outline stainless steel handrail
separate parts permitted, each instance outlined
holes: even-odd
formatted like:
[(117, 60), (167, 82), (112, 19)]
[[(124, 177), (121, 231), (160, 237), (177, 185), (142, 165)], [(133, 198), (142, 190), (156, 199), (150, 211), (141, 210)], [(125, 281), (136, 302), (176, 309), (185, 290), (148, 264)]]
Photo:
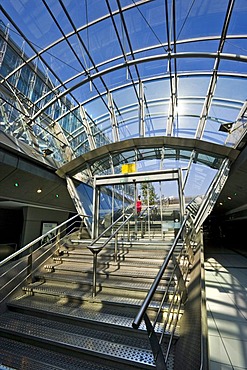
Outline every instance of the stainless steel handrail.
[[(77, 217), (78, 217), (78, 214), (76, 214), (76, 215), (65, 221), (59, 225), (50, 230), (44, 234), (40, 236), (20, 249), (15, 252), (0, 262), (0, 267), (17, 256), (24, 252), (37, 243), (53, 232), (58, 230), (63, 226)], [(92, 217), (86, 215), (82, 217)]]
[[(123, 214), (99, 236), (92, 242), (91, 242), (87, 248), (93, 253), (93, 282), (92, 297), (96, 297), (97, 274), (97, 256), (100, 251), (108, 245), (111, 240), (117, 235), (119, 231), (130, 219), (133, 215), (133, 213), (131, 213), (122, 223), (108, 238), (102, 245), (95, 246), (96, 242), (97, 242), (103, 237), (105, 233), (111, 229), (118, 222), (126, 215)], [(117, 241), (115, 241), (115, 253), (114, 251), (115, 261), (117, 258)]]
[(132, 324), (133, 328), (138, 329), (144, 317), (144, 315), (156, 291), (165, 270), (166, 269), (171, 258), (177, 245), (178, 241), (181, 236), (189, 216), (187, 215), (184, 220), (180, 228), (180, 229), (175, 238), (171, 248), (162, 265), (145, 299)]
[[(51, 257), (55, 250), (59, 248), (63, 239), (68, 235), (65, 231), (66, 225), (73, 226), (73, 223), (78, 222), (75, 220), (78, 216), (82, 219), (79, 226), (74, 228), (73, 230), (79, 230), (81, 223), (85, 217), (90, 217), (92, 216), (77, 214), (29, 243), (0, 262), (0, 277), (2, 284), (0, 288), (0, 303), (2, 303), (18, 288), (26, 281), (32, 281), (32, 277), (34, 272)], [(42, 240), (51, 233), (53, 235), (49, 242), (42, 243)], [(38, 255), (34, 259), (33, 256), (37, 251)], [(60, 237), (63, 232), (64, 236)], [(14, 270), (14, 274), (10, 272)], [(11, 279), (7, 277), (11, 275)]]
[[(131, 212), (128, 217), (125, 213), (124, 213), (108, 227), (95, 239), (86, 247), (92, 251), (99, 251), (103, 249), (113, 238), (119, 231), (131, 218), (131, 217), (135, 215), (135, 212)], [(115, 225), (120, 222), (121, 219), (124, 218), (125, 216), (126, 218), (123, 222), (108, 238), (103, 244), (99, 246), (95, 246), (95, 245), (100, 239), (104, 237), (104, 236), (108, 231), (112, 230)], [(139, 217), (140, 218), (144, 216), (147, 211), (147, 207), (146, 209), (142, 211)], [(153, 208), (152, 206), (151, 210)]]
[[(162, 354), (161, 345), (162, 340), (166, 326), (165, 321), (163, 324), (163, 333), (161, 333), (159, 340), (151, 337), (156, 336), (155, 329), (158, 315), (165, 300), (166, 292), (165, 292), (160, 304), (157, 315), (155, 320), (151, 323), (148, 317), (148, 308), (153, 299), (158, 287), (165, 272), (169, 262), (173, 258), (175, 249), (177, 245), (179, 238), (183, 237), (183, 245), (186, 251), (188, 260), (189, 262), (191, 257), (190, 250), (194, 249), (193, 255), (200, 245), (202, 249), (202, 240), (198, 240), (198, 236), (201, 236), (201, 230), (198, 231), (195, 227), (194, 220), (195, 217), (192, 217), (188, 208), (187, 210), (185, 218), (175, 238), (171, 248), (160, 269), (136, 316), (132, 323), (133, 329), (138, 329), (142, 321), (144, 320), (156, 364), (156, 368), (162, 370), (167, 369), (166, 365), (168, 358), (172, 340), (175, 330), (175, 323), (168, 342), (167, 351), (165, 356)], [(202, 295), (201, 300), (202, 322), (201, 351), (201, 363), (200, 370), (204, 370), (208, 369), (208, 352), (206, 334), (207, 336), (206, 321), (205, 316), (206, 318), (205, 292), (203, 288), (203, 282), (202, 285)], [(183, 297), (184, 293), (187, 294), (187, 289), (183, 291), (178, 305), (180, 308), (183, 301)], [(196, 211), (196, 216), (204, 212), (200, 204)], [(210, 190), (206, 195), (207, 201), (206, 206), (210, 199), (213, 196)], [(170, 306), (168, 312), (173, 309)], [(203, 281), (203, 275), (201, 272), (202, 279)], [(207, 211), (207, 207), (203, 209)], [(186, 277), (185, 275), (184, 281), (186, 281)], [(179, 312), (179, 307), (178, 309), (177, 316)]]
[(108, 227), (95, 239), (90, 243), (88, 247), (91, 247), (92, 246), (100, 240), (107, 232), (111, 230), (113, 226), (119, 222), (125, 215), (126, 214), (122, 214), (118, 219), (113, 222), (113, 224), (112, 224)]

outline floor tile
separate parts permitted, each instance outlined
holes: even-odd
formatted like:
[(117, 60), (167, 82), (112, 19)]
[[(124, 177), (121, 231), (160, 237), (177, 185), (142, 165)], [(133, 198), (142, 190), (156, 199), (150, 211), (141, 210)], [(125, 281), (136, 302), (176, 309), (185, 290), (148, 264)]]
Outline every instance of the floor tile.
[(233, 370), (233, 367), (230, 365), (223, 364), (218, 362), (212, 361), (210, 361), (210, 364), (209, 369), (212, 370)]
[(246, 367), (247, 367), (247, 341), (243, 341), (229, 338), (222, 338), (224, 345), (233, 365), (233, 366)]
[(218, 319), (214, 317), (214, 321), (215, 325), (221, 336), (221, 337), (238, 340), (240, 339), (243, 341), (247, 341), (247, 327), (246, 322), (245, 320), (235, 321), (226, 320)]
[(210, 335), (209, 333), (209, 349), (210, 359), (211, 361), (220, 362), (224, 364), (231, 365), (229, 358), (223, 343), (220, 337), (216, 335)]
[(215, 254), (212, 248), (206, 256), (205, 261), (205, 276), (208, 317), (208, 330), (210, 365), (210, 370), (247, 370), (247, 259), (243, 256), (234, 252), (225, 249), (215, 250)]

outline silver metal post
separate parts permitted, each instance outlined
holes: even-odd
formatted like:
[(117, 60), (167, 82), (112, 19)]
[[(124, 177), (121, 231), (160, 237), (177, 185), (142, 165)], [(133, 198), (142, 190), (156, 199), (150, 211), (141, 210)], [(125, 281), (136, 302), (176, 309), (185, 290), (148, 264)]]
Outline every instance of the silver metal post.
[(144, 236), (143, 225), (143, 217), (140, 217), (141, 229), (141, 238), (145, 237)]
[(115, 236), (114, 252), (114, 258), (115, 262), (117, 262), (118, 256), (117, 257), (118, 253), (118, 233), (116, 233)]
[(93, 286), (92, 297), (94, 298), (96, 295), (96, 282), (97, 266), (97, 254), (98, 254), (97, 252), (93, 252)]
[(128, 220), (127, 229), (127, 236), (129, 242), (130, 240), (130, 220)]

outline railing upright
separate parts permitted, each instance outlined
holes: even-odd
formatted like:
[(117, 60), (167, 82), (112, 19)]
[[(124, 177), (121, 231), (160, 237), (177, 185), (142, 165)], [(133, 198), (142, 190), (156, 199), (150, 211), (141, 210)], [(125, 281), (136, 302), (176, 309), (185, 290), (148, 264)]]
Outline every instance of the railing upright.
[(97, 257), (100, 251), (106, 247), (113, 238), (114, 238), (114, 261), (117, 262), (118, 256), (118, 234), (121, 228), (123, 228), (133, 215), (133, 213), (132, 212), (121, 224), (108, 238), (102, 245), (98, 245), (98, 247), (96, 244), (112, 227), (118, 223), (125, 215), (121, 215), (115, 222), (106, 229), (105, 229), (101, 235), (97, 237), (94, 241), (91, 242), (87, 248), (93, 253), (93, 282), (92, 297), (94, 298), (97, 294), (96, 290), (97, 282)]
[[(49, 258), (50, 258), (55, 248), (59, 247), (60, 241), (63, 236), (61, 235), (67, 236), (65, 231), (67, 225), (71, 223), (71, 221), (75, 222), (75, 220), (78, 216), (82, 219), (79, 223), (83, 222), (84, 218), (91, 216), (85, 215), (79, 215), (77, 214), (59, 225), (40, 236), (1, 261), (0, 262), (2, 285), (0, 288), (0, 304), (4, 302), (24, 281), (32, 282), (34, 272)], [(6, 274), (12, 269), (14, 272), (11, 279), (7, 279)], [(48, 238), (48, 242), (42, 243), (45, 238)], [(40, 251), (36, 257), (34, 257), (34, 253)], [(10, 261), (12, 264), (7, 265)]]

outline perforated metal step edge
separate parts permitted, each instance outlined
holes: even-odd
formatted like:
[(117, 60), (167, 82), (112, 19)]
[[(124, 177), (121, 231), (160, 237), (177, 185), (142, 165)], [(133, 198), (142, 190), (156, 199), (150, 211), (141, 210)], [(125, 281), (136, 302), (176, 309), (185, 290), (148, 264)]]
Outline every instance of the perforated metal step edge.
[[(125, 296), (116, 296), (100, 292), (95, 298), (92, 298), (92, 292), (87, 293), (79, 290), (77, 291), (74, 290), (56, 287), (47, 287), (44, 285), (36, 286), (35, 284), (34, 286), (26, 287), (22, 288), (27, 292), (31, 292), (35, 293), (46, 294), (67, 298), (71, 298), (78, 299), (82, 301), (101, 302), (107, 304), (115, 304), (128, 305), (136, 308), (140, 307), (143, 302), (143, 299), (129, 298)], [(149, 306), (150, 309), (155, 309), (159, 307), (159, 302), (152, 301)], [(163, 310), (168, 309), (168, 304), (163, 304)]]
[[(116, 265), (112, 264), (110, 267), (106, 267), (102, 269), (97, 270), (97, 274), (100, 274), (105, 276), (112, 275), (135, 277), (144, 277), (153, 279), (156, 277), (157, 273), (159, 270), (159, 268), (150, 268), (148, 272), (147, 269), (140, 266), (139, 265), (138, 270), (134, 265), (132, 269), (130, 269), (130, 266), (123, 266), (120, 268)], [(79, 273), (88, 273), (92, 274), (93, 270), (91, 266), (89, 267), (85, 266), (78, 266), (64, 262), (65, 263), (59, 264), (51, 264), (46, 266), (49, 268), (52, 266), (55, 270), (56, 271), (62, 270), (75, 271)], [(163, 279), (167, 278), (168, 273)]]
[[(102, 308), (99, 312), (97, 304), (95, 308), (90, 304), (85, 303), (82, 308), (67, 301), (62, 299), (54, 300), (56, 299), (37, 300), (33, 299), (36, 297), (24, 296), (26, 295), (14, 299), (8, 303), (8, 307), (12, 310), (18, 310), (23, 309), (26, 313), (30, 311), (34, 315), (36, 310), (39, 313), (49, 313), (50, 317), (53, 315), (71, 319), (75, 321), (78, 320), (86, 321), (91, 323), (95, 323), (95, 325), (107, 325), (108, 329), (110, 325), (117, 328), (119, 327), (133, 332), (132, 323), (134, 318), (133, 315), (128, 314), (128, 309), (124, 314), (114, 311), (113, 308)], [(156, 333), (162, 333), (162, 324), (158, 322), (155, 328)], [(146, 327), (144, 321), (140, 324), (139, 330), (146, 333)], [(179, 334), (178, 329), (175, 334), (175, 339), (177, 339)], [(164, 333), (169, 336), (170, 332)]]
[(81, 358), (77, 358), (61, 353), (56, 353), (46, 349), (39, 348), (29, 344), (17, 342), (10, 339), (0, 337), (0, 346), (1, 350), (0, 361), (3, 365), (0, 365), (0, 370), (12, 370), (23, 369), (24, 365), (26, 370), (58, 370), (60, 369), (65, 370), (69, 369), (78, 370), (116, 370), (115, 365), (114, 368), (106, 365), (94, 363)]
[[(114, 260), (114, 256), (108, 256), (102, 255), (101, 257), (100, 253), (97, 259), (98, 264), (105, 264), (109, 265), (119, 263), (123, 266), (130, 265), (130, 266), (139, 265), (144, 265), (148, 268), (152, 266), (159, 268), (163, 262), (165, 258), (165, 256), (159, 256), (161, 257), (156, 259), (154, 255), (150, 256), (144, 256), (134, 257), (130, 255), (120, 255), (120, 256), (116, 263)], [(92, 262), (93, 258), (93, 256), (77, 256), (79, 255), (72, 256), (68, 255), (57, 257), (53, 257), (54, 261), (75, 263), (79, 263), (83, 264)]]
[[(82, 351), (88, 354), (106, 359), (109, 358), (117, 362), (124, 362), (128, 364), (134, 364), (142, 366), (142, 368), (153, 368), (154, 366), (153, 354), (150, 350), (139, 347), (135, 347), (130, 345), (116, 342), (113, 341), (117, 336), (112, 335), (112, 341), (102, 339), (103, 336), (107, 337), (107, 333), (97, 332), (97, 336), (92, 337), (92, 332), (95, 330), (84, 329), (85, 335), (78, 333), (82, 329), (75, 326), (74, 325), (70, 332), (66, 331), (72, 325), (63, 324), (60, 329), (54, 328), (54, 321), (28, 317), (26, 320), (20, 321), (20, 314), (12, 314), (4, 315), (0, 318), (1, 333), (11, 333), (17, 337), (27, 338), (35, 343), (45, 343), (52, 346), (70, 349), (72, 351)], [(142, 342), (140, 339), (136, 340), (136, 344)], [(130, 339), (133, 343), (133, 338), (125, 338)]]
[[(160, 250), (165, 250), (169, 249), (172, 245), (172, 241), (169, 237), (169, 240), (165, 240), (161, 238), (159, 239), (145, 239), (126, 241), (128, 240), (122, 240), (124, 241), (119, 240), (118, 243), (119, 248), (133, 249), (141, 247), (141, 249), (148, 250), (148, 249), (153, 250), (157, 249)], [(71, 247), (80, 248), (87, 248), (87, 246), (91, 244), (92, 240), (88, 240), (72, 239), (71, 238), (70, 243), (72, 243)], [(110, 243), (104, 248), (107, 250), (114, 250), (115, 243), (114, 241)], [(102, 245), (106, 239), (105, 240), (101, 242), (97, 242), (96, 245)], [(177, 247), (182, 244), (179, 242), (177, 246)], [(68, 246), (69, 250), (70, 246)]]
[[(112, 288), (117, 287), (119, 290), (120, 286), (123, 289), (143, 291), (145, 292), (149, 290), (153, 282), (144, 282), (144, 283), (137, 281), (115, 281), (114, 279), (98, 278), (97, 281), (97, 287), (107, 287)], [(73, 284), (84, 284), (92, 286), (92, 279), (88, 279), (84, 278), (84, 279), (77, 275), (73, 277), (69, 274), (64, 273), (64, 274), (56, 272), (57, 273), (47, 273), (39, 274), (35, 275), (35, 279), (45, 282), (48, 281), (58, 281)], [(157, 288), (157, 292), (163, 292), (167, 287), (164, 283)]]

